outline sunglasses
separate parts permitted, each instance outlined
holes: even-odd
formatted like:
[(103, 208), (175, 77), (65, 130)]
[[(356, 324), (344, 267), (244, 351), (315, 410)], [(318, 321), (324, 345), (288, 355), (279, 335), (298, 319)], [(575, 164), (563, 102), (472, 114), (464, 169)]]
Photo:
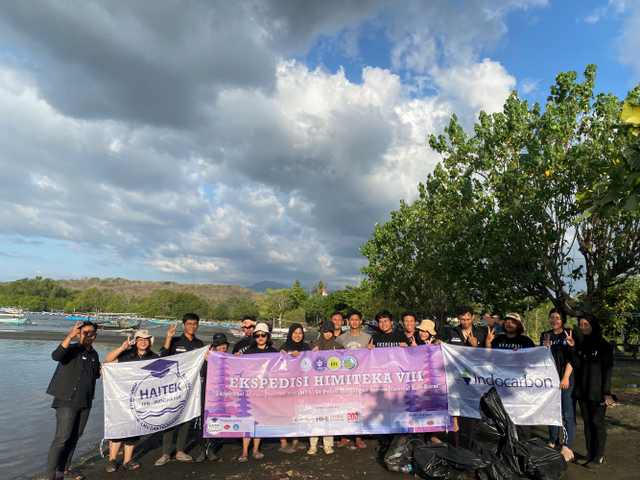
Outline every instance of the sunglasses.
[(243, 326), (240, 328), (245, 329), (252, 329), (256, 327), (252, 326)]
[(96, 336), (97, 333), (94, 331), (82, 331), (81, 334), (85, 336)]
[(260, 333), (254, 335), (254, 338), (264, 338), (268, 337), (268, 334), (264, 333), (260, 334)]

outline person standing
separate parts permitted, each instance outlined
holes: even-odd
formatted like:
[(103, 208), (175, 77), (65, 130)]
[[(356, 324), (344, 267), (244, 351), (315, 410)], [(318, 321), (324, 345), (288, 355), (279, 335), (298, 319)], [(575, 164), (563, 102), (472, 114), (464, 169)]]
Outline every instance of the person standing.
[[(140, 330), (135, 333), (132, 343), (128, 336), (126, 341), (118, 348), (108, 353), (105, 357), (105, 363), (119, 363), (148, 360), (158, 358), (158, 355), (150, 349), (154, 342), (154, 336), (150, 335), (147, 330)], [(124, 444), (124, 453), (123, 468), (126, 470), (135, 470), (140, 468), (140, 463), (132, 459), (135, 444), (139, 441), (139, 437), (132, 437), (123, 439), (115, 439), (110, 441), (109, 452), (109, 458), (106, 468), (106, 473), (112, 473), (116, 471), (117, 467), (116, 458), (121, 444)]]
[[(531, 348), (535, 347), (534, 342), (528, 337), (523, 335), (524, 327), (519, 315), (516, 313), (508, 313), (504, 318), (504, 322), (502, 327), (505, 333), (494, 337), (495, 329), (489, 329), (485, 342), (485, 347), (490, 348), (516, 351), (525, 348)], [(516, 425), (519, 441), (528, 441), (531, 435), (531, 425)]]
[[(555, 308), (550, 310), (548, 317), (551, 329), (542, 333), (540, 339), (540, 345), (549, 348), (555, 361), (560, 380), (562, 414), (566, 432), (561, 452), (567, 462), (572, 460), (574, 456), (572, 449), (576, 433), (576, 423), (575, 414), (576, 400), (574, 392), (575, 381), (570, 356), (569, 348), (566, 341), (569, 331), (565, 327), (566, 315), (563, 310)], [(556, 447), (559, 441), (559, 426), (549, 426), (549, 443), (552, 448)]]
[[(322, 324), (321, 331), (321, 335), (318, 341), (312, 351), (328, 351), (335, 350), (338, 346), (334, 335), (335, 327), (332, 321), (327, 321)], [(323, 436), (323, 443), (325, 455), (334, 453), (333, 447), (334, 443), (334, 439), (333, 436)], [(317, 454), (317, 445), (319, 437), (313, 435), (310, 439), (310, 447), (308, 451), (309, 456)]]
[[(52, 354), (52, 360), (59, 362), (46, 393), (54, 397), (52, 406), (56, 411), (56, 432), (49, 450), (45, 475), (45, 480), (54, 480), (65, 476), (80, 480), (85, 477), (81, 474), (75, 474), (69, 470), (71, 461), (78, 441), (81, 437), (87, 422), (95, 392), (96, 381), (100, 376), (100, 365), (99, 356), (92, 346), (97, 334), (96, 325), (88, 320), (82, 323), (77, 322), (70, 332)], [(78, 342), (72, 345), (70, 340), (77, 338)]]
[[(362, 315), (360, 311), (352, 308), (347, 313), (346, 317), (350, 328), (348, 332), (343, 333), (340, 337), (336, 338), (336, 344), (341, 348), (347, 350), (367, 348), (371, 341), (371, 335), (361, 330), (360, 327), (362, 323)], [(367, 446), (360, 436), (355, 436), (355, 447), (350, 447), (363, 449)], [(344, 448), (349, 447), (350, 440), (346, 437), (342, 437), (337, 448)]]
[(411, 346), (424, 345), (425, 343), (421, 338), (419, 333), (416, 330), (418, 316), (416, 312), (411, 310), (407, 310), (401, 313), (401, 317), (404, 329), (404, 332), (408, 339)]
[(367, 348), (371, 349), (375, 347), (405, 347), (409, 346), (409, 338), (402, 332), (393, 329), (393, 315), (388, 310), (384, 310), (377, 314), (375, 318), (378, 323), (380, 332), (374, 334)]
[(331, 320), (329, 321), (332, 321), (334, 325), (334, 337), (337, 338), (343, 334), (342, 325), (343, 327), (344, 322), (344, 318), (341, 312), (337, 311), (336, 311), (331, 314)]
[[(184, 332), (179, 338), (174, 338), (177, 325), (171, 324), (171, 328), (167, 332), (165, 342), (161, 350), (160, 356), (165, 357), (195, 350), (204, 347), (204, 343), (194, 336), (199, 326), (199, 316), (192, 313), (188, 313), (183, 316), (182, 321)], [(163, 455), (155, 463), (156, 466), (162, 466), (169, 462), (171, 458), (173, 436), (174, 430), (178, 430), (176, 445), (176, 455), (175, 459), (182, 462), (192, 462), (193, 458), (184, 452), (185, 447), (190, 424), (190, 421), (166, 430), (163, 435)], [(207, 366), (203, 365), (203, 369), (200, 376), (202, 377)]]
[[(449, 338), (448, 342), (452, 345), (462, 346), (475, 348), (484, 346), (486, 338), (485, 331), (472, 323), (475, 318), (475, 314), (473, 308), (467, 305), (461, 305), (456, 310), (456, 315), (459, 322), (459, 325), (449, 330)], [(454, 439), (456, 447), (460, 447), (461, 439), (461, 433), (459, 423), (460, 417), (454, 415)], [(472, 451), (475, 432), (479, 420), (474, 418), (470, 418), (470, 428), (468, 449)]]
[(436, 339), (435, 323), (431, 320), (425, 319), (415, 328), (418, 335), (423, 344), (431, 344), (438, 345), (442, 343), (440, 339)]
[(254, 317), (250, 315), (245, 315), (242, 321), (241, 325), (241, 329), (243, 330), (245, 337), (236, 343), (233, 348), (232, 351), (233, 354), (243, 353), (249, 348), (252, 341), (252, 336), (256, 325), (256, 321)]
[(611, 393), (611, 384), (613, 365), (613, 350), (610, 344), (603, 339), (600, 325), (596, 316), (591, 314), (582, 314), (579, 319), (579, 327), (584, 339), (577, 344), (570, 330), (566, 340), (571, 353), (572, 363), (575, 368), (575, 390), (584, 424), (584, 430), (587, 453), (584, 458), (575, 462), (580, 465), (584, 465), (592, 469), (600, 468), (605, 463), (604, 457), (607, 435), (605, 423), (606, 407), (616, 403)]

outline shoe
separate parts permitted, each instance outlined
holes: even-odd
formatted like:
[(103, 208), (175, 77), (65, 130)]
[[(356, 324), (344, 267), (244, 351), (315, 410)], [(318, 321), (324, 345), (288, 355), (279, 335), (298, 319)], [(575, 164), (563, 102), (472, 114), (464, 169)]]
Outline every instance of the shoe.
[(197, 463), (201, 463), (205, 461), (206, 457), (206, 451), (203, 449), (197, 457), (196, 456), (195, 462)]
[(308, 451), (306, 452), (310, 455), (314, 455), (317, 454), (317, 448), (315, 447), (310, 447)]
[(284, 453), (296, 453), (297, 450), (293, 447), (291, 445), (287, 444), (286, 446), (282, 447), (281, 447), (277, 450)]
[(605, 464), (605, 460), (603, 456), (600, 456), (596, 455), (596, 457), (587, 464), (587, 468), (592, 469), (596, 469), (600, 468)]
[(576, 464), (582, 466), (587, 464), (590, 460), (590, 456), (588, 454), (585, 456), (575, 461)]
[(332, 447), (326, 447), (324, 448), (325, 454), (329, 455), (334, 453), (334, 451)]
[(219, 460), (219, 458), (214, 451), (215, 450), (211, 447), (210, 447), (207, 452), (207, 457), (210, 462)]

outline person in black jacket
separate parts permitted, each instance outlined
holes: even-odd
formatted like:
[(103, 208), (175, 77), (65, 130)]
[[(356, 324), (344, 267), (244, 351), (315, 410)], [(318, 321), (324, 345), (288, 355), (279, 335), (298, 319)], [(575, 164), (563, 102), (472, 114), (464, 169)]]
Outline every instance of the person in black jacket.
[[(80, 474), (70, 474), (69, 468), (78, 440), (82, 436), (90, 411), (94, 397), (96, 380), (100, 377), (100, 365), (99, 356), (92, 346), (97, 334), (96, 325), (89, 321), (83, 323), (77, 322), (65, 339), (52, 354), (52, 358), (58, 365), (46, 393), (54, 397), (52, 408), (56, 409), (56, 433), (48, 454), (45, 480), (52, 480), (66, 476), (80, 480), (85, 477)], [(72, 338), (77, 338), (79, 343), (70, 345)]]
[[(105, 363), (124, 363), (128, 362), (150, 360), (159, 357), (156, 353), (151, 350), (155, 337), (146, 330), (139, 330), (135, 334), (132, 342), (128, 336), (126, 341), (118, 348), (108, 353), (105, 357)], [(110, 441), (109, 452), (109, 458), (106, 468), (106, 473), (112, 473), (116, 471), (117, 467), (116, 458), (121, 444), (124, 444), (124, 453), (123, 468), (126, 470), (135, 470), (140, 468), (140, 463), (132, 459), (135, 444), (139, 441), (139, 437), (131, 437), (123, 439), (115, 439)]]
[[(563, 418), (566, 432), (561, 452), (567, 462), (575, 457), (572, 451), (576, 433), (576, 425), (575, 414), (576, 400), (574, 392), (575, 381), (574, 380), (573, 367), (570, 360), (570, 353), (566, 341), (569, 331), (564, 327), (566, 320), (566, 315), (563, 310), (555, 308), (549, 311), (549, 322), (552, 329), (542, 333), (540, 339), (540, 345), (549, 348), (554, 359), (560, 380), (560, 388), (562, 392), (561, 401)], [(559, 442), (559, 426), (549, 426), (549, 444), (554, 449)]]
[(245, 315), (241, 323), (241, 329), (243, 330), (245, 337), (239, 341), (234, 345), (231, 353), (235, 354), (244, 353), (245, 350), (248, 349), (252, 341), (252, 336), (257, 323), (254, 316), (249, 315)]
[(381, 332), (373, 334), (370, 344), (368, 346), (369, 350), (375, 347), (408, 347), (410, 342), (404, 332), (393, 329), (393, 316), (388, 310), (384, 310), (374, 316), (378, 324), (380, 331)]
[[(167, 332), (166, 340), (160, 354), (161, 358), (190, 351), (204, 347), (204, 343), (194, 336), (199, 326), (199, 316), (192, 313), (184, 314), (182, 321), (184, 332), (179, 338), (174, 338), (177, 326), (172, 323), (170, 328)], [(171, 457), (173, 436), (174, 430), (178, 428), (178, 434), (176, 444), (176, 460), (184, 462), (192, 462), (193, 458), (185, 453), (184, 450), (186, 443), (190, 422), (186, 422), (182, 424), (169, 429), (164, 432), (163, 439), (163, 455), (155, 463), (156, 466), (162, 466), (169, 462)], [(203, 377), (206, 371), (206, 365), (202, 366), (201, 377)]]
[(584, 458), (576, 461), (577, 464), (585, 465), (589, 468), (600, 468), (604, 463), (604, 455), (607, 435), (605, 424), (606, 406), (615, 404), (611, 392), (611, 382), (613, 366), (613, 349), (602, 337), (601, 327), (595, 315), (589, 314), (582, 314), (579, 319), (579, 327), (584, 339), (577, 344), (570, 331), (566, 340), (571, 352), (572, 363), (575, 369), (575, 389), (583, 420), (587, 454)]

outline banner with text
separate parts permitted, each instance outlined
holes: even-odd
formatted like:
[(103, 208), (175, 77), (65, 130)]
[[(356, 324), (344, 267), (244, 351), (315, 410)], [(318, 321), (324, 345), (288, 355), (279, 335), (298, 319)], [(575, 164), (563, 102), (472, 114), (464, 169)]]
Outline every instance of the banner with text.
[(522, 349), (515, 351), (465, 347), (442, 344), (447, 382), (449, 415), (479, 418), (479, 403), (482, 395), (492, 387), (495, 387), (507, 412), (516, 425), (562, 425), (560, 380), (549, 348), (541, 347)]
[(201, 392), (200, 371), (208, 349), (206, 347), (172, 356), (143, 361), (103, 364), (104, 394), (104, 423), (106, 439), (117, 439), (143, 435), (161, 431), (186, 422), (201, 414)]
[(447, 412), (447, 396), (443, 358), (440, 347), (428, 345), (414, 348), (384, 348), (304, 352), (298, 357), (273, 353), (236, 356), (212, 351), (209, 358), (206, 388), (204, 435), (208, 437), (266, 437), (342, 435), (440, 431), (453, 428)]

